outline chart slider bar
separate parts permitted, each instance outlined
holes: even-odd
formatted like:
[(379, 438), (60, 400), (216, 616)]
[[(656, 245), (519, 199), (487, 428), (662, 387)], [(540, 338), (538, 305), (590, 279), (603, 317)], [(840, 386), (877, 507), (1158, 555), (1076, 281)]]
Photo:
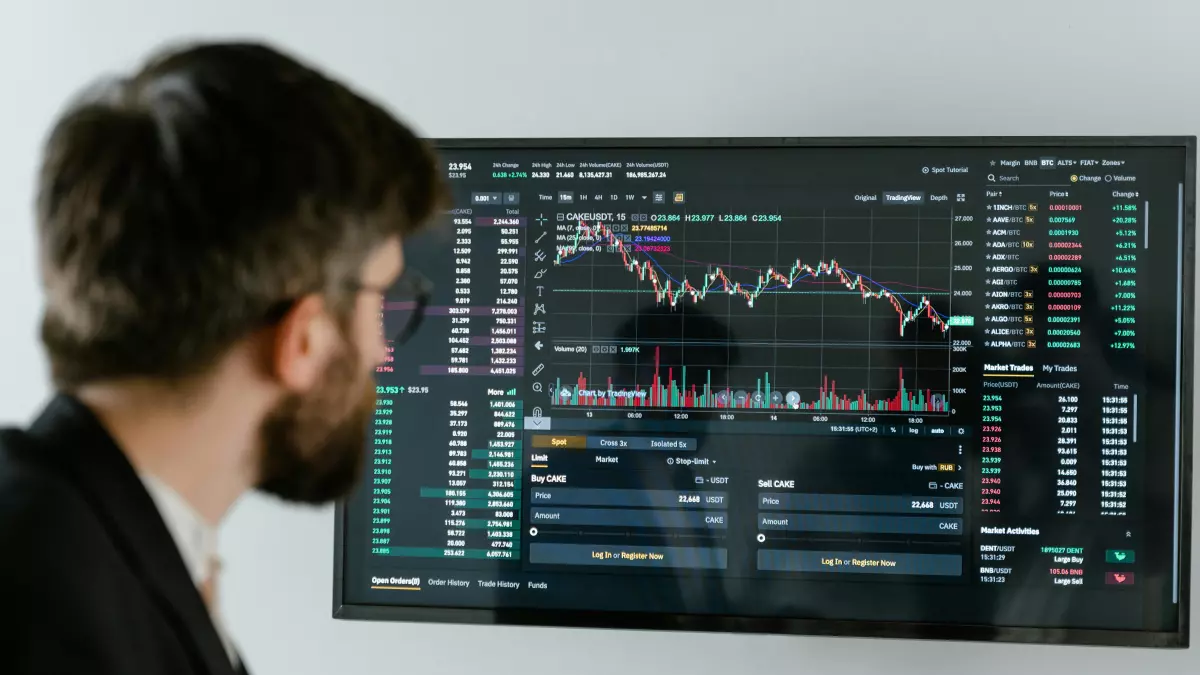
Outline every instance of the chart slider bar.
[[(951, 438), (967, 438), (973, 435), (975, 428), (967, 426), (917, 425), (882, 423), (858, 423), (853, 416), (847, 416), (840, 421), (821, 423), (784, 421), (784, 415), (779, 413), (780, 421), (721, 421), (721, 432), (733, 435), (752, 434), (801, 436), (850, 436), (854, 435), (899, 437), (914, 437), (929, 436)], [(531, 430), (587, 433), (593, 431), (601, 433), (612, 428), (612, 419), (559, 417), (553, 419), (553, 427), (550, 427), (551, 417), (526, 417), (526, 430)], [(704, 424), (695, 420), (654, 419), (638, 421), (639, 424), (653, 425), (652, 429), (629, 429), (633, 432), (650, 433), (694, 433), (698, 424)], [(739, 416), (744, 413), (751, 416), (755, 411), (735, 411)], [(531, 420), (542, 420), (532, 425)]]

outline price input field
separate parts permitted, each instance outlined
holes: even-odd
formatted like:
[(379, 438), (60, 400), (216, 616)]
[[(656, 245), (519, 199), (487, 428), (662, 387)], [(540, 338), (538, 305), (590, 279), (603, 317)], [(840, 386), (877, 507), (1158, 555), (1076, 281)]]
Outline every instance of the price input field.
[(593, 565), (615, 567), (645, 567), (711, 569), (726, 569), (728, 565), (728, 551), (722, 548), (651, 546), (625, 546), (617, 544), (600, 545), (549, 543), (538, 543), (530, 545), (530, 562), (534, 564), (561, 565)]
[(530, 501), (534, 504), (582, 506), (613, 506), (643, 508), (723, 508), (728, 502), (727, 492), (715, 491), (639, 490), (633, 489), (555, 488), (536, 488), (531, 490)]
[(891, 534), (962, 535), (964, 531), (962, 518), (950, 518), (899, 516), (857, 515), (793, 514), (785, 513), (758, 513), (758, 526), (760, 530), (772, 530), (818, 532)]
[(919, 513), (942, 514), (963, 514), (963, 499), (959, 497), (947, 497), (941, 498), (886, 495), (823, 494), (816, 493), (759, 493), (759, 508), (766, 510), (877, 513), (889, 513), (912, 514)]
[(726, 511), (706, 510), (696, 511), (653, 509), (638, 510), (632, 509), (545, 508), (531, 508), (529, 522), (534, 525), (554, 525), (628, 527), (688, 529), (728, 529), (728, 517)]
[(760, 549), (757, 555), (757, 566), (760, 571), (803, 572), (818, 572), (942, 576), (962, 576), (962, 555), (938, 554), (793, 550), (778, 550)]

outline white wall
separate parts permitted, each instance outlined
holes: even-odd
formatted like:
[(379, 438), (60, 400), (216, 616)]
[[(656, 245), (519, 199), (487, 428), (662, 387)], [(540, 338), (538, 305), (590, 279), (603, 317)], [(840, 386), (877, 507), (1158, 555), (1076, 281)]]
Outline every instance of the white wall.
[[(182, 36), (265, 36), (303, 53), (381, 98), (432, 136), (1124, 134), (1200, 134), (1199, 39), (1200, 3), (1168, 0), (990, 0), (839, 2), (504, 0), (402, 2), (391, 0), (5, 0), (0, 9), (0, 286), (5, 318), (0, 324), (0, 421), (25, 420), (48, 394), (34, 327), (38, 308), (30, 208), (37, 144), (62, 100), (100, 70), (127, 67), (157, 42)], [(565, 670), (584, 675), (627, 671), (673, 673), (790, 672), (984, 674), (1058, 671), (1093, 675), (1200, 672), (1200, 652), (1150, 653), (1145, 651), (822, 639), (463, 627), (333, 622), (330, 615), (332, 512), (299, 511), (252, 498), (239, 506), (224, 536), (228, 567), (223, 600), (245, 654), (257, 672), (293, 675), (423, 673), (552, 673), (563, 656), (579, 665)]]

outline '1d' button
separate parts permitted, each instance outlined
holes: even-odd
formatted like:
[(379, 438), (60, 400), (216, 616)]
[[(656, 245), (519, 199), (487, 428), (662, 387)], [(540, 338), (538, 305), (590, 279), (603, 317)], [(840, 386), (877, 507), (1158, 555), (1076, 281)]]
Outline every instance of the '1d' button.
[(1135, 552), (1132, 550), (1113, 550), (1111, 549), (1106, 551), (1106, 563), (1115, 564), (1132, 564), (1135, 560)]

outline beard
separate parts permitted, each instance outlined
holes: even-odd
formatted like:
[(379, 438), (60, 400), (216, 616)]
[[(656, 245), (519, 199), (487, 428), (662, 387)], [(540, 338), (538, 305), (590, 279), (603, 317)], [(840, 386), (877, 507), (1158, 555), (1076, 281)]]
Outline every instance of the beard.
[(261, 427), (261, 447), (258, 490), (289, 501), (313, 505), (324, 504), (347, 496), (356, 485), (365, 460), (367, 428), (376, 405), (375, 383), (372, 375), (364, 373), (357, 353), (348, 343), (329, 363), (318, 386), (311, 391), (287, 396), (268, 415)]

